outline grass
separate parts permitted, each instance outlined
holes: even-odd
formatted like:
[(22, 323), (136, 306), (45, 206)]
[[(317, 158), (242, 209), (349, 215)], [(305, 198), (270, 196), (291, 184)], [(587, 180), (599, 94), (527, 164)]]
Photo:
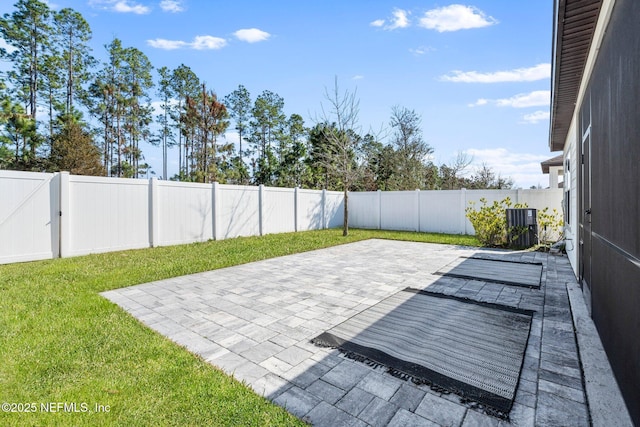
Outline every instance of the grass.
[[(0, 425), (120, 425), (124, 426), (175, 425), (185, 426), (224, 425), (304, 425), (300, 420), (254, 393), (247, 387), (213, 367), (201, 359), (149, 329), (115, 305), (100, 296), (99, 292), (157, 280), (219, 268), (371, 238), (380, 238), (477, 246), (478, 242), (471, 236), (360, 230), (352, 230), (349, 237), (343, 238), (339, 229), (235, 239), (186, 245), (127, 251), (0, 266), (0, 403), (15, 403), (37, 411), (29, 413), (0, 412)], [(44, 412), (42, 406), (54, 402), (75, 403), (77, 412)], [(109, 408), (109, 412), (95, 412), (96, 403)]]

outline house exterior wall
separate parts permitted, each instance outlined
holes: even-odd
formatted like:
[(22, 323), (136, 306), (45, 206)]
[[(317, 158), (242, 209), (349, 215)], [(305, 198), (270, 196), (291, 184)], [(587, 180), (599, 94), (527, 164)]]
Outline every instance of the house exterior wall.
[(559, 184), (562, 182), (559, 177), (563, 176), (563, 167), (559, 166), (553, 166), (549, 167), (549, 188), (553, 189), (558, 188), (560, 188)]
[[(638, 24), (640, 20), (640, 3), (636, 0), (604, 0), (582, 82), (571, 129), (564, 146), (565, 160), (569, 160), (570, 169), (568, 204), (570, 212), (570, 219), (566, 229), (567, 238), (583, 245), (568, 246), (571, 263), (585, 290), (591, 305), (591, 313), (610, 361), (631, 416), (636, 424), (640, 424), (640, 342), (638, 335), (640, 323), (640, 110), (637, 106), (640, 95), (640, 35)], [(585, 148), (582, 137), (590, 143), (590, 149)], [(584, 214), (585, 208), (590, 209), (591, 215)], [(583, 154), (587, 160), (583, 163)]]
[(575, 116), (570, 127), (564, 149), (565, 171), (565, 178), (563, 207), (565, 222), (564, 231), (566, 244), (565, 248), (571, 265), (576, 276), (578, 276), (578, 255), (579, 251), (578, 214), (578, 155), (576, 139), (577, 139), (577, 132), (575, 124), (576, 118)]

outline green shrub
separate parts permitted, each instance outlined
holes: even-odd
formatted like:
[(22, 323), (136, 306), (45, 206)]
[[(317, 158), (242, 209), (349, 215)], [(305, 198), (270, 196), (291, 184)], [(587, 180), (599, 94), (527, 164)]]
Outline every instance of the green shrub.
[(474, 227), (476, 238), (480, 241), (483, 246), (496, 247), (500, 247), (508, 245), (511, 239), (515, 239), (527, 229), (520, 230), (513, 226), (511, 230), (507, 229), (506, 208), (526, 208), (527, 204), (517, 204), (513, 205), (511, 199), (508, 197), (500, 201), (494, 201), (490, 206), (485, 198), (479, 199), (482, 204), (478, 210), (475, 209), (475, 202), (469, 202), (470, 206), (465, 209), (466, 215)]
[(537, 216), (538, 236), (539, 244), (548, 247), (560, 237), (564, 223), (561, 213), (556, 209), (549, 211), (549, 208), (545, 208), (537, 211)]

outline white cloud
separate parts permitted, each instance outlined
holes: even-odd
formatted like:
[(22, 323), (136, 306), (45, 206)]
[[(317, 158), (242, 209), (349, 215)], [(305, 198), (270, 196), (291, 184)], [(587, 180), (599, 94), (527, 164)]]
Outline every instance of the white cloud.
[(445, 7), (433, 9), (426, 12), (424, 16), (419, 20), (419, 25), (428, 29), (433, 29), (439, 32), (456, 31), (466, 29), (479, 28), (489, 26), (498, 23), (496, 19), (487, 15), (476, 7), (457, 4), (453, 4)]
[(550, 91), (547, 90), (543, 91), (534, 91), (529, 93), (516, 95), (510, 98), (499, 99), (495, 101), (497, 106), (504, 107), (504, 106), (517, 108), (521, 108), (541, 106), (549, 106), (550, 100)]
[(488, 99), (480, 98), (474, 103), (468, 104), (469, 107), (473, 107), (486, 105), (490, 102), (489, 101)]
[[(154, 115), (159, 115), (164, 113), (162, 106), (164, 102), (160, 100), (157, 100), (150, 103)], [(173, 98), (168, 100), (168, 104), (171, 106), (175, 106), (178, 105), (178, 100)]]
[(487, 105), (491, 103), (499, 107), (506, 107), (521, 108), (545, 106), (549, 106), (550, 102), (550, 91), (547, 90), (543, 91), (535, 91), (528, 93), (514, 95), (513, 97), (493, 100), (482, 98), (478, 99), (475, 103), (467, 104), (471, 107)]
[(354, 75), (352, 78), (352, 80), (360, 80), (364, 78), (364, 76), (362, 75)]
[(160, 7), (163, 11), (168, 12), (175, 13), (184, 11), (184, 8), (182, 4), (182, 1), (178, 0), (162, 0), (160, 3)]
[(264, 41), (270, 38), (272, 36), (269, 33), (256, 28), (252, 28), (248, 29), (241, 29), (235, 32), (234, 35), (237, 39), (250, 43), (254, 43)]
[(175, 40), (157, 39), (147, 40), (147, 44), (152, 47), (167, 50), (172, 50), (184, 48), (199, 50), (217, 50), (227, 46), (227, 41), (222, 38), (206, 35), (204, 36), (196, 36), (192, 42), (187, 42), (179, 40)]
[(384, 19), (378, 19), (371, 22), (370, 25), (376, 27), (382, 27), (386, 30), (392, 30), (400, 28), (405, 28), (410, 26), (409, 16), (411, 12), (401, 9), (395, 8), (392, 12), (392, 17), (388, 21)]
[(161, 101), (154, 101), (150, 103), (154, 116), (162, 113), (163, 112), (162, 107), (163, 102)]
[[(236, 152), (236, 153), (239, 151), (240, 147), (240, 140), (239, 133), (236, 131), (228, 131), (224, 134), (224, 138), (226, 142), (233, 145)], [(243, 137), (243, 151), (244, 151), (248, 148), (249, 144), (245, 137)]]
[(49, 0), (44, 0), (43, 3), (44, 3), (52, 10), (56, 10), (60, 9), (60, 5), (56, 3), (54, 3)]
[(184, 41), (174, 40), (169, 40), (158, 38), (159, 39), (147, 40), (147, 44), (152, 47), (167, 50), (173, 50), (182, 48), (186, 47), (190, 44)]
[(126, 1), (117, 1), (113, 6), (113, 11), (123, 13), (146, 14), (151, 11), (149, 7), (143, 5), (137, 4), (130, 4)]
[(226, 46), (227, 42), (225, 39), (207, 35), (202, 36), (196, 36), (191, 44), (190, 44), (193, 49), (200, 50), (217, 50), (222, 48)]
[(0, 47), (1, 49), (5, 49), (7, 53), (10, 53), (16, 50), (17, 49), (7, 43), (4, 39), (0, 38)]
[(519, 68), (511, 70), (483, 73), (475, 71), (470, 71), (466, 72), (455, 70), (449, 75), (442, 76), (440, 80), (452, 82), (475, 83), (519, 82), (530, 81), (535, 81), (550, 78), (551, 70), (551, 66), (548, 62), (526, 68)]
[(393, 17), (393, 21), (384, 28), (390, 30), (401, 28), (405, 28), (410, 25), (409, 21), (408, 16), (410, 12), (400, 9), (394, 9), (392, 13)]
[[(232, 143), (236, 146), (236, 150), (239, 145), (240, 140), (238, 131), (227, 131), (224, 135), (225, 140), (230, 143)], [(245, 140), (243, 137), (243, 141), (247, 142)]]
[(427, 53), (436, 50), (432, 47), (428, 46), (421, 46), (419, 47), (414, 49), (410, 48), (409, 51), (413, 54), (417, 56), (423, 55)]
[(548, 121), (550, 117), (550, 112), (548, 111), (539, 110), (529, 114), (524, 115), (523, 118), (523, 123), (530, 124), (536, 124), (542, 121)]
[(96, 6), (106, 10), (122, 13), (146, 14), (151, 12), (151, 9), (148, 7), (140, 4), (134, 3), (129, 2), (129, 0), (92, 0), (88, 3), (92, 6)]
[(544, 186), (548, 182), (548, 178), (541, 173), (540, 163), (548, 159), (549, 155), (539, 155), (527, 153), (516, 153), (504, 148), (495, 148), (491, 149), (470, 149), (465, 152), (474, 157), (474, 165), (480, 165), (484, 163), (490, 167), (497, 175), (498, 173), (503, 177), (512, 177), (518, 187), (527, 188), (540, 184)]

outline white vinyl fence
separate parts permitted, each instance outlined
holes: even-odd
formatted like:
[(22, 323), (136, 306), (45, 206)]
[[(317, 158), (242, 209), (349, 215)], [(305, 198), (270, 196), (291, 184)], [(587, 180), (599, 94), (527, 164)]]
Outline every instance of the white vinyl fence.
[(58, 218), (59, 206), (59, 174), (0, 171), (0, 264), (6, 263), (55, 258), (59, 256), (59, 222)]
[(79, 176), (62, 173), (51, 174), (26, 172), (0, 171), (0, 264), (139, 248), (180, 244), (210, 240), (337, 227), (343, 223), (343, 195), (339, 192), (247, 186), (222, 185), (217, 183), (203, 184), (166, 181)]
[(466, 217), (465, 209), (470, 206), (470, 202), (475, 202), (476, 209), (481, 206), (480, 198), (485, 198), (489, 204), (509, 197), (513, 203), (526, 203), (528, 207), (540, 210), (546, 208), (555, 209), (561, 214), (562, 210), (563, 189), (533, 190), (463, 190), (457, 190), (370, 192), (349, 193), (349, 223), (351, 227), (360, 228), (446, 233), (453, 234), (474, 234), (473, 226)]
[[(341, 227), (343, 220), (343, 193), (315, 190), (175, 182), (169, 181), (77, 176), (64, 172), (56, 174), (6, 171), (0, 170), (0, 264), (130, 249), (180, 244), (237, 237)], [(473, 234), (473, 228), (466, 218), (464, 210), (472, 200), (478, 202), (483, 197), (492, 202), (509, 196), (514, 202), (527, 203), (529, 207), (541, 209), (545, 207), (562, 209), (562, 190), (489, 190), (415, 191), (349, 193), (350, 227), (460, 234)]]

